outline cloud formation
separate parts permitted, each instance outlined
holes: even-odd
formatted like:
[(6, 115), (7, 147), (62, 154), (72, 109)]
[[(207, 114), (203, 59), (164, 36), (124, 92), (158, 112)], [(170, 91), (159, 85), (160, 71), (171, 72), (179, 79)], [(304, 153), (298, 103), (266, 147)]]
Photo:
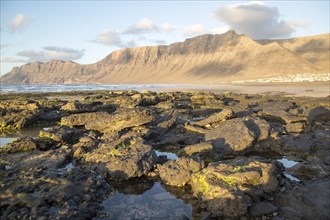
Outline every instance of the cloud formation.
[(176, 28), (175, 26), (168, 23), (165, 23), (160, 26), (163, 31), (168, 32), (174, 31)]
[(159, 27), (156, 25), (155, 25), (153, 21), (148, 18), (143, 18), (137, 23), (133, 25), (132, 25), (123, 32), (125, 34), (143, 34), (145, 33), (159, 31)]
[(1, 62), (14, 63), (25, 63), (26, 61), (25, 59), (14, 57), (1, 57), (1, 61), (0, 59)]
[(43, 51), (36, 51), (32, 49), (23, 50), (23, 51), (17, 53), (16, 55), (27, 59), (26, 62), (37, 61), (43, 62), (51, 60), (63, 60), (67, 61), (76, 60), (80, 59), (84, 54), (85, 50), (78, 50), (70, 48), (59, 47), (51, 46), (46, 46), (48, 47), (43, 47)]
[(9, 28), (11, 33), (15, 33), (15, 32), (23, 30), (27, 25), (30, 21), (30, 18), (28, 16), (21, 14), (17, 14), (13, 20), (12, 19), (10, 23), (9, 24)]
[(120, 37), (120, 34), (115, 31), (108, 30), (104, 29), (106, 30), (101, 31), (96, 37), (93, 41), (94, 42), (109, 46), (115, 46), (120, 47), (123, 45), (122, 41)]
[(193, 25), (184, 27), (183, 31), (186, 36), (193, 37), (198, 35), (205, 34), (209, 32), (207, 28), (200, 24), (195, 24)]
[(228, 5), (218, 9), (214, 12), (214, 16), (219, 20), (224, 22), (237, 32), (245, 34), (255, 39), (277, 38), (281, 38), (290, 36), (295, 30), (294, 26), (291, 23), (281, 19), (279, 11), (277, 7), (269, 6), (262, 2), (257, 2), (253, 1), (248, 3)]

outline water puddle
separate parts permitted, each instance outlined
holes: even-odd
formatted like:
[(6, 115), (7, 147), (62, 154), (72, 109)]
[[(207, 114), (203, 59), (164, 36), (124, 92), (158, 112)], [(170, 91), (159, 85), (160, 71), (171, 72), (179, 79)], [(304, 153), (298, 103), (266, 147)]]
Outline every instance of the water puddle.
[(290, 174), (286, 173), (284, 173), (285, 177), (286, 177), (292, 181), (300, 182), (300, 179), (297, 178)]
[(6, 144), (11, 142), (18, 138), (25, 137), (29, 137), (34, 138), (39, 136), (40, 129), (41, 130), (46, 130), (50, 129), (47, 127), (43, 127), (40, 126), (36, 127), (26, 128), (16, 131), (0, 133), (0, 147), (1, 147)]
[[(285, 168), (286, 169), (291, 168), (297, 164), (299, 163), (299, 162), (292, 160), (286, 159), (288, 158), (283, 157), (282, 159), (278, 159), (277, 161), (282, 163)], [(286, 172), (284, 172), (284, 176), (291, 180), (292, 181), (300, 182), (300, 180), (294, 176)]]
[(4, 146), (6, 144), (11, 142), (15, 140), (15, 138), (10, 138), (0, 137), (0, 147)]
[(126, 184), (118, 184), (119, 188), (110, 183), (116, 190), (115, 195), (102, 202), (103, 210), (99, 212), (94, 220), (111, 219), (192, 219), (192, 205), (186, 203), (169, 192), (158, 182), (143, 181), (145, 182)]
[(163, 152), (156, 150), (155, 151), (156, 155), (159, 156), (166, 156), (167, 158), (167, 159), (171, 160), (175, 160), (179, 157), (174, 153), (168, 152)]
[(300, 162), (298, 162), (291, 160), (286, 159), (288, 158), (283, 157), (282, 159), (278, 159), (277, 161), (282, 163), (283, 164), (285, 168), (290, 168), (299, 163)]

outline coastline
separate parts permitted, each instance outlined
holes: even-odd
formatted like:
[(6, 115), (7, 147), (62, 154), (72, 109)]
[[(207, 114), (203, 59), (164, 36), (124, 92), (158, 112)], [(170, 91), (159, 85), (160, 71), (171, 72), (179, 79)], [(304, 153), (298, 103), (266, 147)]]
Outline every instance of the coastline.
[(248, 83), (238, 83), (192, 84), (71, 84), (64, 84), (58, 85), (54, 84), (44, 85), (35, 84), (29, 85), (0, 85), (0, 94), (17, 93), (15, 94), (24, 93), (58, 92), (90, 91), (102, 91), (110, 90), (108, 91), (129, 90), (142, 91), (146, 90), (156, 92), (168, 92), (172, 91), (191, 92), (207, 92), (222, 93), (229, 92), (254, 95), (255, 94), (279, 94), (287, 96), (304, 97), (325, 97), (330, 95), (330, 81), (322, 82), (273, 82), (262, 83), (258, 82)]

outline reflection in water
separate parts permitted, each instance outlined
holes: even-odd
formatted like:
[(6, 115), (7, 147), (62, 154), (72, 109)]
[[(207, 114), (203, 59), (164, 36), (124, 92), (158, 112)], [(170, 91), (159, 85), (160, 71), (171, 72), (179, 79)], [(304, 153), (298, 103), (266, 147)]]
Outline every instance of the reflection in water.
[(40, 130), (44, 129), (48, 129), (43, 126), (39, 126), (35, 127), (26, 128), (16, 131), (12, 132), (8, 132), (0, 133), (0, 138), (14, 138), (25, 137), (29, 137), (34, 138), (39, 136), (39, 134)]
[(167, 159), (171, 160), (175, 160), (179, 157), (174, 153), (168, 152), (163, 152), (156, 150), (155, 151), (156, 155), (159, 156), (166, 156), (167, 158)]
[(190, 204), (186, 204), (180, 199), (178, 199), (173, 195), (165, 190), (159, 182), (155, 182), (152, 187), (141, 194), (138, 195), (134, 194), (128, 194), (122, 193), (117, 191), (115, 195), (107, 199), (101, 204), (105, 208), (97, 214), (97, 218), (93, 219), (102, 219), (106, 218), (111, 219), (192, 219), (192, 207)]
[[(283, 157), (282, 159), (278, 159), (277, 161), (282, 163), (285, 168), (285, 169), (290, 168), (294, 166), (300, 162), (298, 162), (291, 160), (286, 159), (288, 158)], [(292, 175), (286, 172), (284, 172), (285, 177), (286, 177), (292, 181), (295, 181), (300, 182), (300, 180)]]
[(35, 127), (26, 128), (16, 131), (6, 132), (0, 133), (0, 147), (18, 138), (23, 137), (29, 137), (34, 138), (39, 136), (39, 133), (41, 129), (45, 130), (49, 129), (42, 126), (39, 126)]
[(4, 138), (0, 137), (0, 147), (1, 147), (6, 144), (11, 142), (16, 139), (14, 138)]
[(290, 168), (297, 164), (298, 162), (291, 160), (289, 160), (284, 157), (282, 159), (278, 159), (277, 161), (282, 163), (283, 164), (285, 168)]

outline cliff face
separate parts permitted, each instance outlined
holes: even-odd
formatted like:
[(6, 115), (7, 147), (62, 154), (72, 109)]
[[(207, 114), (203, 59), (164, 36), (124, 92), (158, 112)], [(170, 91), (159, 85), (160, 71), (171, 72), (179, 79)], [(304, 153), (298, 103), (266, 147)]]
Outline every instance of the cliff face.
[(299, 38), (287, 40), (266, 40), (257, 42), (244, 35), (238, 35), (233, 30), (221, 35), (204, 35), (188, 39), (183, 42), (175, 43), (168, 46), (153, 46), (122, 49), (114, 52), (95, 64), (81, 65), (73, 62), (53, 61), (45, 63), (33, 62), (14, 69), (0, 79), (1, 83), (5, 84), (70, 83), (193, 83), (212, 83), (243, 79), (254, 79), (262, 77), (301, 73), (308, 73), (329, 72), (329, 34), (312, 37)]

